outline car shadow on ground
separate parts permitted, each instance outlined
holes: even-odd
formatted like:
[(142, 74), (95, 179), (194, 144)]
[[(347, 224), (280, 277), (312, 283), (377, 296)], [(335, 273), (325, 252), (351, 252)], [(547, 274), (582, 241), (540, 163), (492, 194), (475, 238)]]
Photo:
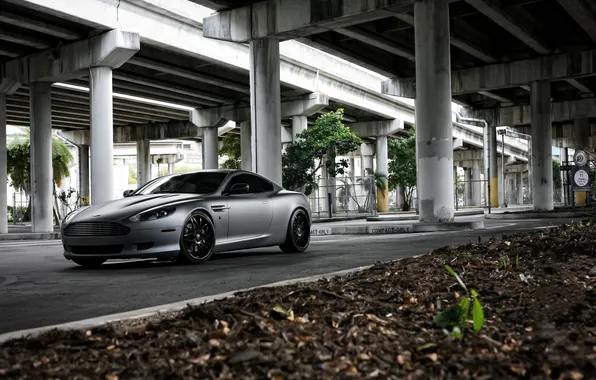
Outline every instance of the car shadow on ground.
[[(190, 265), (180, 264), (172, 260), (142, 259), (120, 260), (109, 260), (98, 268), (86, 268), (78, 265), (71, 261), (68, 263), (73, 264), (64, 270), (68, 271), (101, 271), (124, 270), (150, 268), (178, 267), (185, 268), (196, 268), (209, 267), (211, 262), (218, 262), (223, 260), (267, 256), (275, 257), (276, 256), (284, 256), (293, 255), (282, 252), (278, 249), (273, 248), (268, 250), (260, 249), (229, 252), (223, 252), (215, 254), (207, 263), (200, 265)], [(307, 255), (310, 251), (306, 251), (301, 255)]]

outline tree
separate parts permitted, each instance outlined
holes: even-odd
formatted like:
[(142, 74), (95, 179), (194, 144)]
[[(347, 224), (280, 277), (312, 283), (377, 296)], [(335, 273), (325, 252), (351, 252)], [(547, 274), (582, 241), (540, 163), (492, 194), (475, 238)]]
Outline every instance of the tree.
[(389, 176), (388, 180), (390, 189), (394, 189), (400, 186), (404, 202), (401, 210), (407, 211), (410, 210), (413, 192), (416, 185), (416, 147), (415, 130), (413, 127), (406, 138), (394, 139), (390, 140), (388, 145), (388, 157), (390, 161), (388, 166)]
[[(13, 188), (23, 191), (29, 196), (31, 192), (30, 163), (30, 135), (28, 129), (24, 136), (11, 142), (7, 148), (7, 171)], [(68, 166), (72, 159), (72, 155), (64, 142), (52, 136), (52, 162), (54, 189), (54, 194), (56, 198), (55, 186), (60, 186), (63, 179), (68, 177), (70, 173)], [(58, 220), (60, 219), (56, 209), (54, 211)], [(30, 215), (30, 207), (28, 207), (27, 215)]]
[(348, 161), (344, 159), (338, 161), (332, 160), (325, 160), (326, 157), (334, 157), (344, 155), (356, 150), (363, 141), (351, 131), (349, 127), (345, 126), (342, 121), (343, 117), (343, 108), (323, 114), (318, 117), (314, 126), (307, 129), (297, 135), (294, 141), (288, 144), (282, 158), (283, 186), (288, 189), (295, 190), (302, 189), (307, 196), (317, 187), (316, 172), (324, 166), (324, 170), (331, 176), (343, 175), (345, 170), (349, 165)]
[(240, 138), (237, 134), (228, 133), (224, 135), (222, 143), (222, 147), (219, 152), (219, 157), (227, 157), (227, 160), (222, 164), (222, 168), (227, 169), (241, 169), (241, 147)]

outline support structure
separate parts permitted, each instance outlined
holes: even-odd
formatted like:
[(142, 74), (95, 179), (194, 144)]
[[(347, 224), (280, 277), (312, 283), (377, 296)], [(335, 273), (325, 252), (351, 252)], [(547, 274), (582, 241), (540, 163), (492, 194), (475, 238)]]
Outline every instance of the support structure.
[(388, 137), (384, 135), (382, 136), (376, 136), (376, 149), (377, 171), (382, 177), (382, 181), (384, 185), (384, 189), (378, 189), (377, 194), (377, 210), (380, 212), (387, 212), (389, 209), (388, 182), (388, 148), (387, 143)]
[(7, 174), (7, 142), (6, 137), (7, 133), (6, 122), (6, 96), (4, 93), (0, 93), (0, 234), (4, 234), (8, 232), (7, 200), (7, 192), (8, 188), (7, 181), (8, 181)]
[(151, 160), (150, 149), (151, 141), (148, 139), (139, 139), (136, 144), (137, 146), (137, 187), (140, 188), (141, 187), (151, 180)]
[(32, 232), (45, 233), (53, 231), (53, 204), (52, 200), (53, 192), (52, 143), (51, 91), (51, 82), (35, 82), (29, 84), (30, 88), (31, 130), (30, 160), (31, 166), (30, 172), (31, 180)]
[(100, 66), (102, 67), (92, 67), (89, 72), (90, 94), (90, 129), (91, 151), (91, 204), (100, 204), (114, 199), (113, 147), (113, 118), (112, 67)]
[(473, 185), (472, 178), (472, 169), (470, 168), (464, 168), (464, 181), (465, 205), (468, 207), (472, 205), (473, 201), (473, 192), (472, 187), (473, 189), (472, 183)]
[(416, 66), (416, 81), (417, 85), (416, 104), (416, 127), (419, 212), (421, 222), (453, 222), (454, 212), (452, 119), (451, 98), (451, 79), (449, 3), (441, 0), (421, 0), (414, 3)]
[(218, 152), (219, 148), (218, 131), (217, 127), (212, 127), (208, 128), (204, 128), (203, 147), (204, 156), (203, 169), (218, 169)]
[(252, 167), (253, 171), (264, 176), (277, 184), (282, 184), (281, 149), (281, 99), (280, 76), (280, 61), (279, 40), (266, 38), (250, 41), (250, 84), (251, 126)]
[(241, 166), (242, 170), (251, 171), (252, 169), (252, 163), (251, 140), (251, 130), (252, 132), (250, 121), (244, 121), (240, 123), (240, 135), (241, 155)]
[(168, 174), (170, 174), (170, 175), (175, 173), (175, 163), (168, 163)]
[(300, 115), (296, 116), (292, 116), (292, 137), (294, 141), (297, 135), (307, 129), (307, 116), (303, 115)]
[(552, 150), (551, 106), (551, 94), (549, 81), (536, 81), (531, 83), (531, 98), (532, 120), (531, 126), (532, 138), (532, 186), (534, 210), (539, 211), (549, 211), (554, 209), (553, 196)]
[(81, 204), (88, 205), (90, 204), (90, 165), (89, 156), (90, 152), (89, 145), (79, 145), (79, 178), (80, 198)]

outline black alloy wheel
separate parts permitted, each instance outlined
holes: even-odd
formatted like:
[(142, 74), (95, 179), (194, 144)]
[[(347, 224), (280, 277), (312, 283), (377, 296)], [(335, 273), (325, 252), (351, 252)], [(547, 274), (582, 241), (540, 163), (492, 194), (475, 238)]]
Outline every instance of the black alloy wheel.
[(308, 216), (305, 211), (301, 209), (297, 209), (292, 214), (288, 228), (286, 240), (280, 247), (283, 252), (288, 253), (296, 253), (303, 252), (308, 248), (310, 241), (310, 228)]
[(182, 229), (180, 245), (181, 251), (178, 258), (184, 263), (191, 264), (202, 264), (209, 260), (214, 253), (215, 243), (215, 229), (212, 221), (204, 212), (199, 211), (191, 214), (186, 220)]

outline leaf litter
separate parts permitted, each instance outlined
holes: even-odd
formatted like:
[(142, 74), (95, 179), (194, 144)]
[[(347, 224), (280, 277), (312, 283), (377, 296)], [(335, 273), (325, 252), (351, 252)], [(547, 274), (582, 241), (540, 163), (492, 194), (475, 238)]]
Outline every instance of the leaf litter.
[[(574, 224), (454, 247), (444, 247), (419, 257), (378, 264), (369, 269), (346, 276), (280, 287), (264, 288), (238, 293), (236, 297), (190, 307), (178, 314), (161, 320), (121, 322), (89, 330), (51, 331), (33, 338), (13, 340), (0, 345), (0, 379), (192, 379), (342, 379), (365, 378), (392, 379), (493, 379), (510, 378), (554, 379), (596, 379), (596, 223), (590, 219)], [(482, 303), (484, 326), (474, 332), (474, 321), (469, 320), (459, 339), (447, 334), (433, 322), (437, 314), (445, 311), (465, 297), (466, 287), (472, 289)], [(458, 282), (445, 269), (446, 265), (457, 273)]]

